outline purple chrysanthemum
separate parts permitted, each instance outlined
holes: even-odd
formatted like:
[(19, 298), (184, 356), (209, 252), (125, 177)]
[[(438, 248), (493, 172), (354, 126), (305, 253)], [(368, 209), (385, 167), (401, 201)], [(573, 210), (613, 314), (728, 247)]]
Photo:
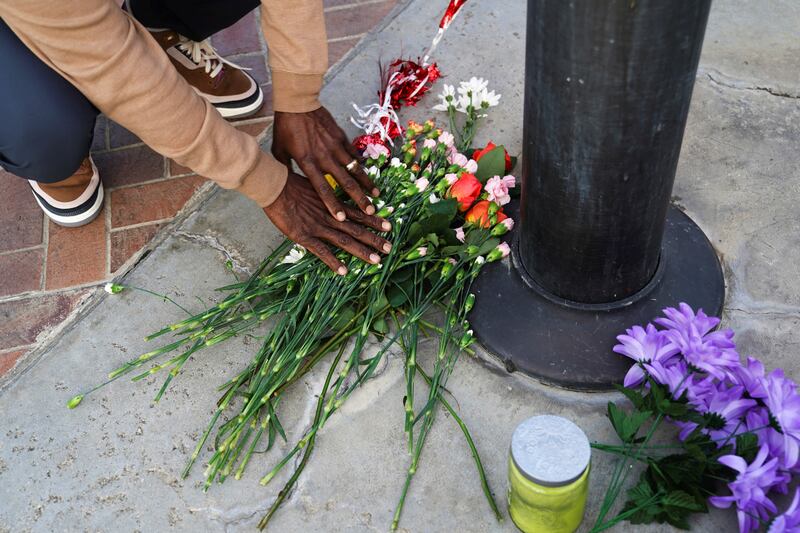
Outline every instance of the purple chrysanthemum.
[(693, 378), (685, 361), (679, 358), (673, 358), (666, 361), (655, 360), (644, 364), (645, 369), (656, 382), (665, 385), (675, 399), (679, 398), (693, 383)]
[(785, 468), (792, 468), (797, 465), (800, 452), (800, 396), (797, 392), (796, 383), (786, 378), (781, 369), (775, 369), (762, 380), (766, 396), (763, 400), (771, 415), (779, 423), (782, 442), (782, 463)]
[(740, 365), (739, 357), (735, 350), (735, 344), (732, 340), (733, 334), (732, 330), (716, 331), (710, 331), (719, 324), (719, 319), (715, 317), (709, 317), (701, 309), (695, 313), (689, 305), (681, 303), (678, 308), (664, 308), (665, 317), (657, 318), (655, 322), (666, 328), (664, 333), (671, 342), (678, 347), (680, 351), (689, 363), (696, 368), (721, 379), (725, 377)]
[(757, 398), (765, 398), (767, 395), (764, 386), (765, 370), (763, 364), (757, 359), (747, 356), (745, 364), (738, 367), (732, 372), (731, 377), (734, 382), (745, 387), (746, 390), (750, 397)]
[[(706, 414), (714, 414), (722, 420), (723, 426), (717, 429), (707, 429), (703, 431), (719, 446), (730, 443), (735, 435), (746, 432), (747, 428), (744, 417), (748, 411), (757, 405), (757, 401), (743, 397), (745, 387), (739, 386), (729, 386), (727, 382), (717, 383), (711, 383), (707, 380), (700, 381), (709, 385), (701, 389), (696, 389), (690, 403), (696, 412)], [(698, 425), (689, 421), (677, 424), (682, 429), (678, 437), (684, 441)]]
[(663, 310), (665, 317), (660, 317), (655, 319), (656, 323), (668, 329), (676, 330), (680, 331), (692, 327), (702, 336), (706, 334), (719, 324), (720, 319), (715, 317), (708, 317), (701, 308), (696, 314), (688, 304), (681, 302), (678, 309), (670, 307)]
[(768, 528), (767, 533), (800, 533), (800, 489), (797, 489), (791, 503), (784, 513), (774, 518)]
[(725, 379), (740, 366), (739, 355), (735, 350), (735, 346), (726, 332), (714, 332), (701, 335), (693, 325), (689, 324), (687, 328), (678, 330), (672, 329), (664, 331), (665, 336), (677, 347), (690, 365), (719, 379)]
[(732, 494), (728, 496), (711, 496), (708, 501), (713, 505), (720, 508), (728, 508), (732, 503), (736, 503), (740, 532), (745, 533), (757, 529), (760, 523), (759, 519), (766, 521), (771, 513), (777, 513), (776, 505), (766, 496), (770, 489), (776, 485), (788, 483), (789, 475), (778, 470), (778, 458), (774, 457), (768, 460), (769, 450), (766, 446), (762, 446), (753, 462), (748, 465), (743, 458), (736, 455), (727, 455), (719, 458), (719, 462), (738, 472), (736, 479), (728, 484)]
[[(635, 326), (626, 330), (627, 334), (616, 336), (620, 344), (613, 346), (613, 351), (626, 356), (637, 362), (644, 363), (656, 361), (665, 361), (678, 353), (678, 348), (667, 339), (662, 331), (657, 330), (652, 324), (647, 324), (646, 328)], [(639, 385), (645, 378), (644, 372), (640, 365), (636, 364), (629, 369), (624, 379), (624, 387), (632, 387)]]

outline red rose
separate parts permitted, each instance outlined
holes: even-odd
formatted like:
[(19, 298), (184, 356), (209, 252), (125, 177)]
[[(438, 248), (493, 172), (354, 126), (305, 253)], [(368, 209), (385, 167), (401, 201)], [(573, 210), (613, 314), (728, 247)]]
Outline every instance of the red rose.
[[(485, 148), (481, 149), (475, 150), (472, 155), (472, 159), (478, 162), (482, 156), (494, 149), (497, 146), (491, 141), (489, 141)], [(504, 148), (505, 164), (505, 171), (510, 172), (512, 168), (510, 155)]]
[(478, 199), (482, 191), (482, 185), (478, 179), (472, 174), (464, 172), (460, 177), (450, 188), (448, 193), (448, 197), (457, 199), (459, 203), (459, 207), (460, 211), (467, 211), (473, 203)]
[[(487, 200), (482, 200), (473, 206), (466, 215), (466, 221), (468, 224), (477, 225), (484, 228), (489, 228), (492, 224), (488, 212), (491, 202)], [(498, 210), (495, 214), (498, 223), (507, 218), (508, 218), (499, 208)]]

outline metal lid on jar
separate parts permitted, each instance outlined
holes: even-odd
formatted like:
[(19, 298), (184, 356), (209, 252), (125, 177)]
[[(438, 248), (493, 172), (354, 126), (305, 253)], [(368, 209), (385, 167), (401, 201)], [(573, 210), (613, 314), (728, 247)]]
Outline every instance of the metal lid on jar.
[(590, 444), (584, 432), (572, 422), (562, 417), (551, 415), (540, 415), (527, 419), (516, 428), (512, 437), (511, 452), (512, 459), (520, 472), (535, 483), (546, 486), (564, 486), (578, 479), (588, 467), (591, 455)]

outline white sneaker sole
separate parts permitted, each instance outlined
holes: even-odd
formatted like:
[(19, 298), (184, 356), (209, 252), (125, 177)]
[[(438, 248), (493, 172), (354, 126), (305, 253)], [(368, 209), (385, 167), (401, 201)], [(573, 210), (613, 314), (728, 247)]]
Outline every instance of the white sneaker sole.
[(247, 117), (257, 112), (263, 104), (263, 91), (259, 89), (259, 97), (252, 103), (244, 107), (236, 108), (216, 107), (221, 116), (227, 119)]
[(104, 198), (104, 189), (102, 183), (99, 183), (96, 200), (90, 209), (78, 215), (66, 216), (56, 214), (49, 211), (36, 194), (34, 196), (35, 200), (46, 216), (56, 224), (65, 227), (79, 227), (90, 223), (95, 219), (102, 209)]

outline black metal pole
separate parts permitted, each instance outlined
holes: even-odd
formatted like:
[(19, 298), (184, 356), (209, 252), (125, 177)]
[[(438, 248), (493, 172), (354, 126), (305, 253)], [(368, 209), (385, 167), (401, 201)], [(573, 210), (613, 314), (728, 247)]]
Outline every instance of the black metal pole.
[(664, 226), (711, 0), (672, 1), (654, 0), (582, 0), (574, 3), (555, 0), (529, 0), (527, 37), (521, 234), (520, 249), (522, 264), (535, 281), (552, 294), (577, 302), (600, 303), (623, 299), (642, 289), (654, 275), (659, 259)]
[(711, 0), (672, 1), (654, 0), (528, 0), (522, 186), (519, 233), (509, 263), (488, 266), (476, 284), (476, 306), (470, 319), (479, 339), (508, 366), (544, 380), (572, 388), (599, 389), (620, 381), (631, 361), (610, 352), (616, 336), (631, 325), (647, 323), (665, 307), (684, 301), (713, 315), (721, 311), (725, 288), (719, 261), (709, 241), (690, 218), (669, 204)]

